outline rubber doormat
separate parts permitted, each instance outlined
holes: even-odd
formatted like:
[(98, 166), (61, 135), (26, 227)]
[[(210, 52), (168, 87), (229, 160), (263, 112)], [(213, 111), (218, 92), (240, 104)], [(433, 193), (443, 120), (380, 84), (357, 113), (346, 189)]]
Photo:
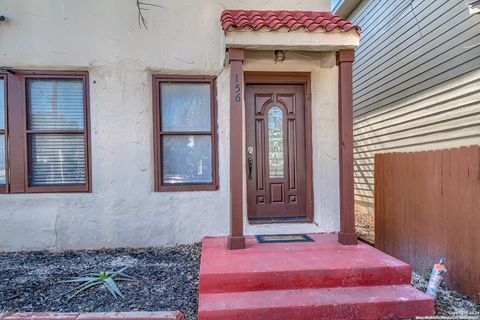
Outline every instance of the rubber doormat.
[(305, 234), (278, 234), (276, 235), (257, 235), (255, 236), (258, 243), (278, 243), (299, 242), (314, 242), (314, 240)]

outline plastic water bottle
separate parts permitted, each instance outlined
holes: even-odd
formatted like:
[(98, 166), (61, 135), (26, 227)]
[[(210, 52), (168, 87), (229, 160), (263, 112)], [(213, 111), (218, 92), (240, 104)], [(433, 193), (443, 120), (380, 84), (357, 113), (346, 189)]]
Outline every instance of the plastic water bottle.
[(427, 286), (426, 293), (433, 297), (434, 298), (436, 298), (440, 285), (443, 280), (444, 276), (447, 272), (447, 270), (444, 265), (445, 259), (442, 255), (438, 264), (435, 264), (432, 270), (430, 277), (429, 282)]

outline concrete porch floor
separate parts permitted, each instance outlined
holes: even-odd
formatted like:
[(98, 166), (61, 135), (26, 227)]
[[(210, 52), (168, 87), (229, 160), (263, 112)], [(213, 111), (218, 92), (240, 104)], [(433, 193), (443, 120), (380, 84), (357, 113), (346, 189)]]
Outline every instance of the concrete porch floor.
[(363, 319), (400, 318), (434, 315), (433, 299), (410, 285), (411, 269), (408, 264), (387, 255), (364, 243), (353, 246), (343, 246), (337, 242), (337, 234), (309, 234), (316, 242), (278, 243), (258, 243), (254, 237), (247, 237), (245, 250), (228, 250), (226, 237), (207, 237), (203, 239), (199, 289), (199, 320), (224, 319), (265, 319), (285, 320), (306, 319)]

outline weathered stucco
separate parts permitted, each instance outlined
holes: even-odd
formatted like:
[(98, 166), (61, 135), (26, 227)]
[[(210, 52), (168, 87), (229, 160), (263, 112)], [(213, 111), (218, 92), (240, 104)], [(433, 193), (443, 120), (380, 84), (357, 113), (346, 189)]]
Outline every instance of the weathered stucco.
[[(231, 0), (209, 1), (181, 1), (151, 0), (161, 6), (144, 12), (149, 25), (148, 30), (138, 28), (135, 0), (45, 0), (41, 1), (5, 0), (0, 3), (0, 12), (9, 19), (0, 26), (0, 65), (24, 69), (38, 69), (89, 70), (90, 92), (93, 192), (85, 194), (20, 194), (0, 195), (0, 251), (44, 249), (54, 250), (111, 247), (135, 247), (169, 245), (199, 241), (203, 235), (227, 235), (229, 228), (229, 145), (229, 68), (224, 66), (224, 37), (220, 27), (219, 18), (222, 9), (266, 9), (329, 10), (329, 1), (292, 1), (288, 0), (244, 2)], [(217, 75), (219, 159), (220, 189), (214, 192), (153, 193), (153, 162), (151, 73)], [(247, 53), (246, 70), (308, 71), (312, 73), (313, 143), (315, 224), (246, 226), (246, 233), (271, 232), (336, 231), (338, 227), (337, 71), (333, 53), (287, 52), (287, 60), (281, 64), (273, 64), (273, 52)]]
[(304, 30), (290, 31), (281, 30), (277, 31), (275, 37), (272, 37), (272, 33), (263, 29), (258, 31), (237, 31), (227, 32), (225, 39), (226, 43), (229, 47), (250, 49), (251, 50), (281, 50), (285, 49), (303, 51), (328, 51), (344, 49), (353, 49), (359, 46), (359, 33), (354, 29), (347, 32), (336, 30), (326, 32), (321, 29), (316, 29), (319, 31), (309, 32), (305, 32)]

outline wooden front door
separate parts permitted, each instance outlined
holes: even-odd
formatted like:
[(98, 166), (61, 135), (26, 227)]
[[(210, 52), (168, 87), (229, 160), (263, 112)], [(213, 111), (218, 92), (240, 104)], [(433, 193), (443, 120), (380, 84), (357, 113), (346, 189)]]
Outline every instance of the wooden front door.
[(248, 217), (252, 219), (257, 218), (276, 218), (303, 217), (307, 216), (306, 207), (307, 198), (306, 177), (306, 161), (305, 108), (304, 85), (246, 85), (246, 126), (247, 148), (246, 152), (247, 166), (247, 189)]

